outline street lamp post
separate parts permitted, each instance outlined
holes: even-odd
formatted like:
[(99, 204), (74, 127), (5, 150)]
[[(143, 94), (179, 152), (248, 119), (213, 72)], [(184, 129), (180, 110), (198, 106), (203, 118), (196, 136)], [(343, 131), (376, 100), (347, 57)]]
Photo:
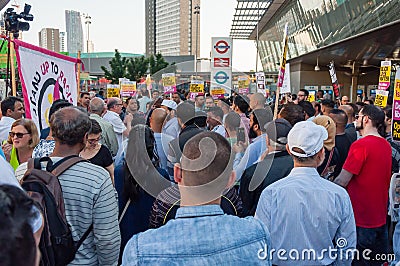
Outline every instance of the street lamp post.
[(86, 51), (88, 55), (88, 62), (89, 68), (88, 66), (89, 77), (90, 75), (90, 69), (91, 65), (90, 58), (90, 48), (89, 50), (90, 42), (90, 32), (91, 16), (88, 14), (83, 14), (85, 20), (85, 24), (87, 27), (87, 36), (86, 47)]
[(196, 33), (195, 48), (195, 52), (194, 56), (195, 60), (195, 73), (197, 79), (197, 63), (198, 45), (198, 37), (199, 25), (200, 7), (201, 6), (197, 5), (194, 8), (194, 13), (196, 16)]
[(259, 0), (257, 0), (257, 17), (256, 34), (256, 72), (258, 72), (258, 64), (259, 48), (259, 19), (260, 21), (259, 12), (260, 11), (259, 8), (260, 8), (259, 5)]

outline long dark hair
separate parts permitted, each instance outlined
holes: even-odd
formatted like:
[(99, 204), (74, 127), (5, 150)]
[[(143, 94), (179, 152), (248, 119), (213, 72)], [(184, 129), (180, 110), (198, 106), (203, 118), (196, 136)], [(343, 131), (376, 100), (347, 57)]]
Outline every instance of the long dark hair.
[[(148, 169), (154, 169), (154, 157), (155, 140), (153, 131), (147, 126), (139, 124), (132, 128), (132, 131), (129, 137), (129, 142), (127, 152), (126, 159), (124, 163), (124, 181), (123, 196), (126, 200), (130, 199), (134, 202), (138, 200), (142, 189), (140, 185), (134, 175), (144, 177)], [(131, 160), (131, 165), (133, 165), (135, 169), (130, 169), (128, 165), (127, 160)], [(147, 152), (147, 157), (143, 153), (143, 137), (144, 141), (145, 148)]]

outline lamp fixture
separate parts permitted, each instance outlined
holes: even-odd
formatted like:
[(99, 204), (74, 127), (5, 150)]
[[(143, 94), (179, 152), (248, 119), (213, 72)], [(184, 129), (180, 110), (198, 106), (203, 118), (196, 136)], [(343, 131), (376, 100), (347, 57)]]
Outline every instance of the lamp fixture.
[(317, 56), (317, 63), (315, 67), (314, 66), (314, 71), (320, 71), (319, 62), (319, 56)]

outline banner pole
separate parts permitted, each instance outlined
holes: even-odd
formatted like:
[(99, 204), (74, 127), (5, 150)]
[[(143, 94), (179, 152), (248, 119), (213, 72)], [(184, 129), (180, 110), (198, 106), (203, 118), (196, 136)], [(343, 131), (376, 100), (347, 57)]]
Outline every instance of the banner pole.
[(81, 67), (80, 58), (81, 60), (81, 51), (78, 51), (77, 57), (79, 61), (78, 63), (77, 74), (77, 102), (79, 102), (80, 94), (81, 93), (80, 84)]
[(278, 111), (279, 100), (280, 94), (280, 87), (277, 87), (275, 97), (274, 115), (274, 119), (277, 119)]
[(15, 71), (14, 56), (15, 52), (14, 51), (14, 37), (12, 33), (10, 35), (10, 61), (11, 73), (12, 91), (12, 95), (15, 96), (16, 96), (16, 78)]

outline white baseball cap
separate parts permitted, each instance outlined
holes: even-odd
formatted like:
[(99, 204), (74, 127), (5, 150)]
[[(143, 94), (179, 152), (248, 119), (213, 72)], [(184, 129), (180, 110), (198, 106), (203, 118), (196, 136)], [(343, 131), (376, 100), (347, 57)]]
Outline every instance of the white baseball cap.
[(174, 110), (176, 110), (177, 106), (176, 102), (172, 101), (174, 100), (168, 100), (166, 99), (162, 101), (161, 105), (164, 106), (165, 106)]
[[(288, 144), (290, 152), (294, 155), (298, 157), (310, 157), (318, 153), (323, 147), (324, 142), (328, 137), (328, 132), (324, 127), (309, 121), (303, 121), (295, 124), (288, 134)], [(292, 150), (295, 148), (301, 149), (305, 153), (300, 153)]]

